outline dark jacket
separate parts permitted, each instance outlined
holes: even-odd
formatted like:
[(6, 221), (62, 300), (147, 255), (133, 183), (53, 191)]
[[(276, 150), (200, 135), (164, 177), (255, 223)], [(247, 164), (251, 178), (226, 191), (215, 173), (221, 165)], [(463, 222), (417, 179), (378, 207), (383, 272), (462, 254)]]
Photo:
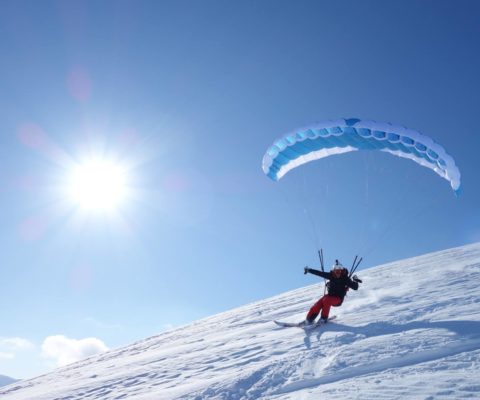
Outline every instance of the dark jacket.
[(350, 289), (357, 290), (359, 286), (358, 282), (356, 282), (349, 278), (347, 269), (345, 269), (340, 277), (336, 278), (331, 272), (324, 272), (313, 269), (307, 268), (306, 271), (313, 274), (324, 278), (329, 280), (329, 283), (327, 284), (328, 290), (328, 294), (332, 296), (339, 296), (342, 300), (345, 296), (349, 287)]

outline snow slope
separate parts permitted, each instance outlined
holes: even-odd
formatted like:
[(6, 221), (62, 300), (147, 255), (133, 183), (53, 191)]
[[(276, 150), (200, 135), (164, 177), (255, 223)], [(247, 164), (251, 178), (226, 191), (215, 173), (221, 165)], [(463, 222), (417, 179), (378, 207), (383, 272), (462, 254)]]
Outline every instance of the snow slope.
[[(377, 399), (447, 399), (480, 398), (480, 243), (400, 261), (366, 270), (359, 274), (365, 282), (358, 292), (350, 292), (343, 306), (332, 310), (338, 317), (336, 321), (310, 332), (297, 328), (281, 328), (272, 323), (274, 319), (298, 321), (323, 291), (323, 282), (222, 313), (109, 352), (98, 355), (56, 370), (48, 374), (0, 388), (0, 399), (7, 400), (151, 399), (283, 399)], [(319, 278), (308, 274), (306, 281), (313, 282)]]
[(17, 380), (10, 377), (4, 375), (0, 375), (0, 387), (3, 386), (10, 384), (17, 381)]

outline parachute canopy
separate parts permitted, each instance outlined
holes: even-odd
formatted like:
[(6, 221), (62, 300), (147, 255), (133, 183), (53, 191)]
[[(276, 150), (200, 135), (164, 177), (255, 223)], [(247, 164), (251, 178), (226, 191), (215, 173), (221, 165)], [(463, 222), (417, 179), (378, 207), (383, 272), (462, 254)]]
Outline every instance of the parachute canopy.
[(267, 176), (276, 181), (280, 179), (289, 171), (305, 163), (332, 155), (361, 150), (375, 150), (384, 151), (400, 157), (408, 158), (423, 166), (431, 169), (449, 182), (453, 190), (458, 194), (460, 187), (460, 172), (451, 156), (447, 154), (444, 148), (427, 136), (406, 128), (389, 124), (366, 120), (352, 119), (328, 121), (301, 129), (277, 139), (264, 155), (262, 164), (263, 170)]

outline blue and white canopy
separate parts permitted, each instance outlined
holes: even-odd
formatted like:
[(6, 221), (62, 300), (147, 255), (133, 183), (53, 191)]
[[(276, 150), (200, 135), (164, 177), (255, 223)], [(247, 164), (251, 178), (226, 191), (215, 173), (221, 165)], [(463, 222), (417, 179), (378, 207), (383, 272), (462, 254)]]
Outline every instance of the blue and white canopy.
[(430, 138), (415, 131), (402, 127), (389, 124), (366, 120), (352, 119), (340, 119), (332, 121), (328, 121), (304, 128), (283, 136), (274, 142), (263, 157), (263, 170), (267, 176), (276, 181), (280, 179), (289, 171), (305, 163), (332, 155), (361, 150), (378, 150), (387, 152), (397, 156), (410, 159), (423, 166), (431, 169), (449, 182), (453, 190), (457, 193), (460, 188), (460, 172), (451, 156), (446, 153), (445, 149)]

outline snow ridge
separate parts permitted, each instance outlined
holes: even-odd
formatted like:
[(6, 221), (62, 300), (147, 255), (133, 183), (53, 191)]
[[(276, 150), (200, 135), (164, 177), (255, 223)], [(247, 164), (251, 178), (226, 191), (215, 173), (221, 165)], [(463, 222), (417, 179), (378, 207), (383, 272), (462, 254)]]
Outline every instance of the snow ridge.
[(357, 292), (350, 292), (342, 307), (332, 310), (338, 317), (336, 321), (310, 331), (275, 326), (273, 320), (299, 321), (303, 319), (307, 310), (323, 292), (323, 280), (318, 283), (219, 314), (106, 353), (94, 356), (39, 377), (0, 388), (0, 398), (7, 400), (162, 399), (273, 399), (317, 399), (326, 396), (333, 399), (388, 399), (397, 398), (440, 399), (459, 399), (480, 397), (478, 374), (480, 360), (480, 243), (395, 262), (359, 272), (364, 282)]
[(0, 375), (0, 387), (3, 386), (10, 384), (17, 381), (17, 380), (8, 376), (2, 375)]

